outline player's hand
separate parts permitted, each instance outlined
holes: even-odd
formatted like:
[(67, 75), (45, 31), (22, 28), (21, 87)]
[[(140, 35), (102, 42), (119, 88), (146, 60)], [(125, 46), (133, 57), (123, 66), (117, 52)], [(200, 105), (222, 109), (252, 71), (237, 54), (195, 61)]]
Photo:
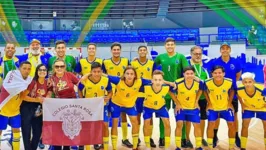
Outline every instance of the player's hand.
[(177, 87), (175, 82), (171, 82), (170, 84), (171, 88), (172, 86), (174, 91)]
[(209, 111), (207, 110), (213, 109), (213, 108), (211, 104), (208, 104), (206, 108), (206, 111)]
[(104, 96), (104, 99), (105, 103), (108, 103), (110, 99), (110, 97), (108, 96)]
[(180, 105), (178, 103), (175, 108), (175, 114), (180, 113), (181, 108), (182, 109)]
[(90, 72), (89, 74), (87, 74), (83, 76), (80, 78), (80, 82), (82, 82), (86, 80), (91, 74)]
[(231, 109), (234, 113), (234, 108), (232, 104), (228, 104), (228, 110)]
[(36, 97), (36, 100), (40, 103), (42, 104), (44, 100), (42, 97)]
[(196, 76), (195, 75), (194, 79), (199, 82), (200, 80), (200, 78), (199, 78)]

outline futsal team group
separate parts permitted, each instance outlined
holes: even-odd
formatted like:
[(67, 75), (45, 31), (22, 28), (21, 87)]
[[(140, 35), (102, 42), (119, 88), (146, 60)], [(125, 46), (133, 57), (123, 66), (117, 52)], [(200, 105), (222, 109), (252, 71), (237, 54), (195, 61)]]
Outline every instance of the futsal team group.
[[(176, 150), (184, 148), (194, 148), (198, 150), (216, 148), (219, 138), (217, 134), (220, 123), (220, 118), (224, 119), (228, 126), (228, 141), (230, 150), (238, 149), (245, 150), (248, 138), (248, 130), (251, 119), (255, 117), (262, 120), (264, 129), (266, 128), (266, 104), (264, 96), (265, 92), (263, 85), (256, 83), (254, 73), (248, 72), (242, 73), (242, 66), (238, 60), (230, 56), (231, 48), (229, 43), (222, 43), (220, 47), (220, 57), (212, 59), (207, 63), (202, 61), (203, 49), (198, 46), (193, 46), (190, 51), (191, 59), (187, 60), (184, 55), (176, 51), (176, 41), (172, 38), (167, 38), (164, 44), (166, 52), (157, 56), (152, 60), (148, 59), (148, 51), (146, 45), (139, 46), (137, 51), (139, 56), (130, 62), (128, 58), (120, 57), (122, 48), (120, 43), (113, 43), (110, 48), (111, 58), (105, 60), (96, 57), (97, 46), (94, 42), (87, 45), (88, 56), (77, 61), (74, 57), (66, 54), (66, 43), (58, 40), (55, 45), (56, 57), (42, 50), (40, 41), (36, 39), (32, 40), (29, 47), (29, 53), (21, 55), (14, 55), (17, 49), (13, 43), (6, 43), (4, 55), (1, 59), (1, 65), (0, 72), (4, 81), (8, 71), (19, 70), (24, 80), (33, 79), (26, 90), (11, 98), (0, 110), (0, 139), (3, 130), (6, 130), (8, 125), (12, 127), (12, 136), (9, 142), (14, 150), (20, 150), (20, 129), (21, 131), (25, 150), (43, 149), (42, 136), (42, 105), (44, 97), (53, 98), (83, 98), (104, 97), (104, 130), (98, 132), (103, 132), (103, 142), (97, 145), (93, 145), (94, 149), (101, 149), (108, 150), (110, 136), (113, 150), (117, 149), (119, 119), (121, 118), (122, 144), (130, 149), (137, 150), (141, 144), (141, 140), (144, 140), (146, 150), (158, 147), (170, 149), (171, 134), (172, 128), (169, 119), (170, 107), (174, 109), (176, 123), (175, 134), (175, 140)], [(160, 119), (160, 137), (158, 142), (153, 140), (153, 114)], [(82, 149), (91, 149), (90, 145), (77, 146), (53, 145), (49, 149), (59, 150)], [(189, 135), (192, 124), (194, 128), (195, 143), (191, 143)], [(130, 121), (132, 128), (132, 144), (128, 139), (128, 125)], [(109, 133), (109, 122), (111, 116), (112, 121), (111, 133)], [(242, 119), (242, 129), (238, 129), (238, 122)], [(138, 138), (141, 131), (144, 135), (144, 139)], [(239, 108), (238, 103), (239, 101), (243, 112), (238, 112)], [(237, 113), (241, 113), (243, 118), (238, 118)], [(266, 138), (265, 129), (263, 138), (266, 144)], [(241, 77), (242, 84), (236, 84)], [(143, 130), (140, 130), (140, 125), (143, 125)]]

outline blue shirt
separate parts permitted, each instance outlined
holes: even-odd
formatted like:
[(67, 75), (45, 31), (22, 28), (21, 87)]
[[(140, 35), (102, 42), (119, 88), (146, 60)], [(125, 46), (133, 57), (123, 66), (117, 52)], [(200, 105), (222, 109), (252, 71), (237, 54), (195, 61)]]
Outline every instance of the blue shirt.
[(235, 58), (231, 57), (230, 58), (228, 62), (227, 63), (223, 61), (221, 57), (213, 59), (210, 61), (209, 61), (208, 65), (208, 69), (206, 70), (210, 71), (210, 76), (211, 74), (212, 68), (213, 68), (218, 65), (224, 67), (225, 71), (225, 77), (228, 78), (232, 79), (233, 83), (236, 83), (236, 78), (237, 72), (238, 74), (241, 70), (242, 72), (242, 68), (239, 60)]

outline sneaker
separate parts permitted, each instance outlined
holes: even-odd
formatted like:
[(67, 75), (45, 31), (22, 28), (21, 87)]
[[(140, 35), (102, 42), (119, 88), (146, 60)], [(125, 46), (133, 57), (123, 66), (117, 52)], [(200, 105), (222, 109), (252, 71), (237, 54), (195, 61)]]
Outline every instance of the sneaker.
[(78, 150), (78, 147), (76, 146), (72, 146), (71, 145), (70, 150)]
[(214, 137), (213, 140), (213, 148), (215, 148), (216, 147), (218, 142), (218, 138), (216, 137)]
[(80, 146), (79, 145), (78, 150), (84, 150), (84, 146)]
[(241, 148), (241, 150), (246, 150), (246, 148)]
[(193, 144), (188, 140), (187, 142), (186, 140), (186, 148), (193, 148)]
[(164, 148), (165, 144), (165, 142), (164, 138), (160, 138), (159, 141), (159, 146), (160, 148)]
[(101, 145), (95, 144), (94, 147), (95, 150), (100, 150), (101, 149)]
[(48, 150), (54, 150), (53, 146), (49, 146)]
[(133, 146), (129, 141), (127, 138), (126, 140), (122, 140), (122, 144), (128, 148), (133, 148)]
[(44, 149), (45, 147), (46, 146), (42, 143), (42, 139), (40, 140), (38, 145), (39, 149)]
[(175, 150), (180, 150), (182, 149), (177, 147)]
[(202, 139), (202, 145), (206, 147), (208, 146), (208, 144), (206, 140), (204, 139)]
[(238, 148), (242, 147), (241, 146), (241, 141), (239, 137), (237, 136), (235, 139), (235, 143)]
[(194, 150), (203, 150), (203, 148), (199, 147)]
[(183, 148), (187, 148), (186, 142), (187, 144), (186, 139), (182, 139), (181, 142), (181, 147)]
[(150, 145), (152, 148), (156, 148), (156, 144), (155, 144), (153, 139), (151, 137), (150, 139)]
[(139, 140), (138, 138), (138, 142), (137, 146), (139, 147), (141, 142), (140, 138)]
[(8, 146), (12, 148), (10, 149), (13, 149), (13, 147), (12, 143), (13, 137), (11, 137), (8, 141)]

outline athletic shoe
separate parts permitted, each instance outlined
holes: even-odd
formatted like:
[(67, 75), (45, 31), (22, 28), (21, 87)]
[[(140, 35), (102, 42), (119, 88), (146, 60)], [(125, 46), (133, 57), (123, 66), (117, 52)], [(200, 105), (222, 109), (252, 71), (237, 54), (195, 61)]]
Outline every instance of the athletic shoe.
[(206, 147), (207, 145), (208, 147), (208, 144), (206, 140), (204, 139), (202, 139), (202, 145)]
[(150, 145), (152, 148), (156, 148), (156, 144), (155, 144), (153, 139), (151, 137), (150, 139)]
[(246, 148), (241, 148), (241, 150), (246, 150)]
[(13, 149), (13, 147), (12, 143), (13, 137), (11, 137), (8, 141), (8, 146), (12, 148), (10, 149)]
[(49, 146), (48, 150), (54, 150), (53, 146)]
[(195, 149), (197, 150), (203, 150), (203, 148), (199, 147), (197, 148)]
[(159, 141), (159, 148), (164, 148), (165, 144), (165, 139), (164, 138), (160, 138)]
[(101, 145), (95, 144), (94, 147), (95, 150), (100, 150), (101, 149)]
[(128, 148), (133, 148), (133, 146), (129, 141), (127, 138), (126, 140), (122, 140), (122, 144)]
[(76, 146), (72, 146), (71, 145), (70, 150), (78, 150), (78, 147)]
[(213, 148), (215, 148), (216, 147), (218, 142), (218, 138), (216, 137), (214, 137), (213, 140)]
[(181, 142), (181, 147), (183, 148), (187, 148), (186, 142), (187, 144), (186, 139), (182, 139)]
[(241, 146), (241, 141), (238, 135), (235, 139), (235, 143), (238, 148), (242, 147)]
[(193, 148), (193, 144), (188, 140), (187, 142), (186, 140), (186, 148)]
[(137, 146), (139, 147), (141, 142), (140, 138), (139, 140), (138, 138), (138, 142)]
[(38, 145), (39, 149), (44, 149), (45, 147), (46, 146), (42, 143), (42, 139), (40, 140)]
[(177, 147), (175, 150), (180, 150), (182, 149)]

